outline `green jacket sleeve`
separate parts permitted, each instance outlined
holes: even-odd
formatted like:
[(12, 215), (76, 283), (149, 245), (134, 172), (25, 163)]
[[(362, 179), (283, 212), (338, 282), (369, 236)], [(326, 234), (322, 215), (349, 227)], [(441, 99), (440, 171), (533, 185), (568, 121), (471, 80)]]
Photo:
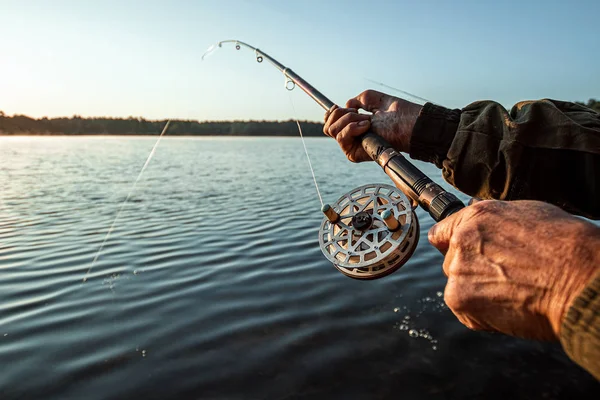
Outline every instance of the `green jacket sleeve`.
[[(581, 105), (551, 100), (520, 102), (509, 112), (497, 103), (488, 101), (476, 102), (461, 110), (452, 110), (428, 103), (423, 108), (413, 130), (410, 153), (412, 158), (434, 163), (443, 170), (443, 177), (458, 189), (470, 195), (486, 199), (514, 200), (521, 199), (534, 199), (552, 203), (570, 212), (600, 220), (600, 114)], [(600, 272), (579, 295), (569, 309), (561, 327), (560, 339), (564, 349), (572, 359), (600, 380)]]
[(453, 110), (427, 103), (423, 108), (412, 132), (410, 154), (412, 158), (434, 163), (443, 170), (443, 176), (451, 184), (464, 193), (484, 199), (515, 200), (519, 199), (542, 200), (556, 205), (572, 213), (600, 220), (600, 114), (588, 108), (572, 103), (545, 99), (518, 103), (509, 112), (499, 104), (491, 101), (482, 101), (471, 104), (462, 110)]
[(570, 358), (600, 380), (600, 273), (598, 273), (574, 301), (568, 310), (561, 327), (560, 336), (561, 343), (565, 351)]

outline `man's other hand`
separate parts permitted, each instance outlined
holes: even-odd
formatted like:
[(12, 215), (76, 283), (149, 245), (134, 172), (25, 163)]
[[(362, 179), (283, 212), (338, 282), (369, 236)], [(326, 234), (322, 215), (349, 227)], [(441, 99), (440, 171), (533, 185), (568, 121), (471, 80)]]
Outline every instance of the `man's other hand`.
[(463, 324), (474, 330), (496, 331), (515, 336), (546, 340), (556, 340), (559, 336), (561, 324), (570, 305), (598, 270), (600, 265), (600, 229), (588, 222), (573, 216), (552, 205), (535, 201), (482, 201), (466, 208), (435, 225), (429, 232), (429, 241), (445, 255), (443, 269), (448, 279), (444, 295), (446, 304)]

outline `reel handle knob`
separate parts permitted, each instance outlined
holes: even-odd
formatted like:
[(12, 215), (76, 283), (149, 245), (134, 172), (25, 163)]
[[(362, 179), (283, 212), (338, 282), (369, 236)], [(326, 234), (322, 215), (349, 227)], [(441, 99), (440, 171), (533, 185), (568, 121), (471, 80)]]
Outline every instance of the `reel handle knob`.
[(340, 218), (339, 214), (328, 204), (324, 204), (321, 210), (332, 224), (334, 224), (338, 222)]
[(394, 216), (392, 212), (389, 209), (382, 212), (381, 217), (384, 221), (384, 222), (390, 231), (393, 232), (397, 231), (400, 227), (400, 225), (398, 221)]

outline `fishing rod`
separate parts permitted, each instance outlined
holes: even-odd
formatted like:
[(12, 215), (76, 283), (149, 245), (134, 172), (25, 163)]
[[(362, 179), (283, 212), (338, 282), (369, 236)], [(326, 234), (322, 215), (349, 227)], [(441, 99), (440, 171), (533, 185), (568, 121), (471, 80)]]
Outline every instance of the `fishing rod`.
[[(397, 270), (410, 258), (418, 242), (419, 232), (419, 224), (414, 210), (418, 204), (437, 222), (458, 211), (466, 206), (454, 195), (446, 191), (416, 167), (381, 137), (370, 131), (358, 137), (364, 150), (383, 170), (396, 186), (377, 184), (365, 185), (350, 191), (340, 197), (334, 204), (324, 204), (322, 210), (325, 215), (319, 231), (319, 240), (321, 249), (326, 258), (340, 271), (346, 275), (358, 279), (374, 279), (382, 277)], [(224, 44), (233, 43), (238, 51), (243, 47), (253, 50), (258, 63), (266, 60), (285, 75), (287, 89), (292, 90), (295, 86), (299, 87), (324, 109), (328, 111), (338, 106), (296, 73), (263, 51), (246, 43), (236, 40), (224, 40), (209, 48), (202, 58)]]

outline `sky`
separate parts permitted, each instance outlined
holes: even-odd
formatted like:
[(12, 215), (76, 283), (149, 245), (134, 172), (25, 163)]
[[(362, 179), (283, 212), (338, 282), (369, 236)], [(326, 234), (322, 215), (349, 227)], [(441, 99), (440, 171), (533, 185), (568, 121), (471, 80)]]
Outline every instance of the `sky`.
[(524, 99), (552, 98), (573, 101), (600, 97), (600, 1), (439, 1), (411, 0), (363, 1), (303, 0), (294, 2), (263, 0), (80, 1), (62, 0), (0, 0), (0, 109), (7, 114), (25, 114), (33, 117), (78, 116), (142, 117), (151, 119), (176, 118), (205, 120), (254, 119), (260, 120), (323, 119), (323, 110), (299, 90), (286, 91), (282, 74), (266, 63), (258, 64), (252, 52), (225, 45), (202, 62), (201, 56), (209, 46), (221, 40), (238, 39), (259, 48), (285, 64), (338, 104), (370, 88), (394, 94), (400, 94), (372, 83), (371, 79), (414, 94), (444, 106), (460, 108), (476, 100), (495, 100), (508, 107)]

